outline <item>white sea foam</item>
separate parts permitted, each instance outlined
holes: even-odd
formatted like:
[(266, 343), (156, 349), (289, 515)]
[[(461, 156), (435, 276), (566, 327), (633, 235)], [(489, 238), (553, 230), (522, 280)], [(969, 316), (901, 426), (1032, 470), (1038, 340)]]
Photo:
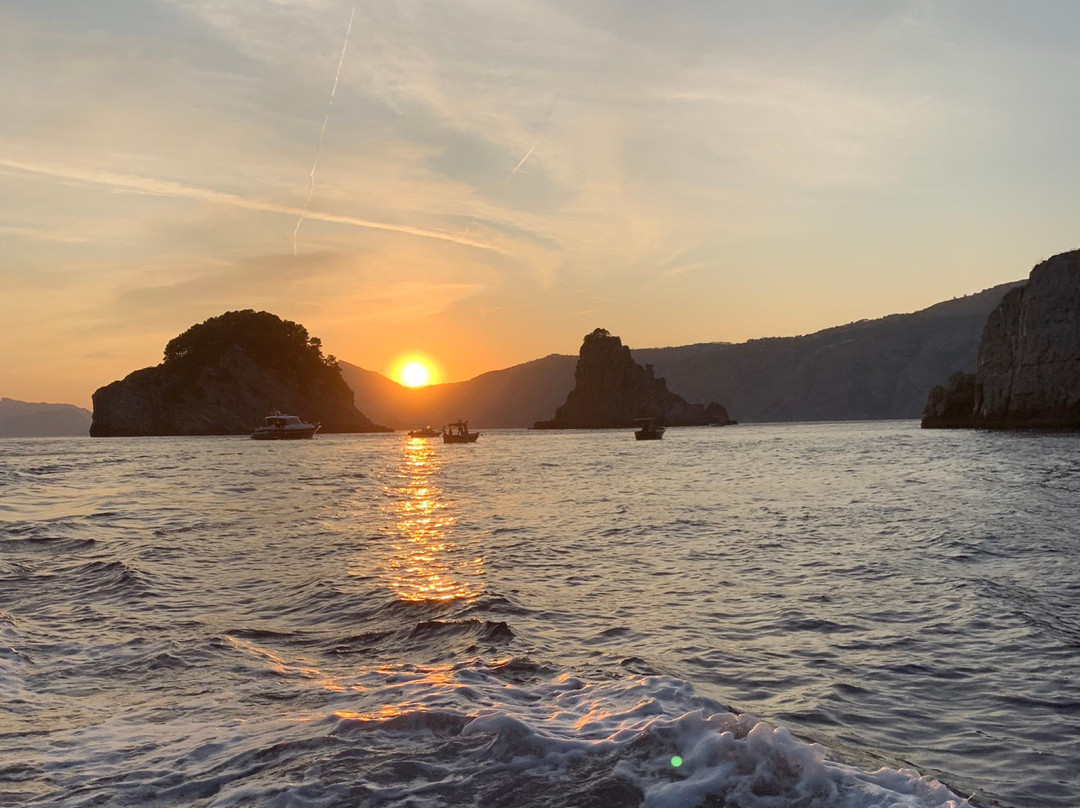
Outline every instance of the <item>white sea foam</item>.
[[(958, 808), (967, 803), (941, 784), (912, 771), (881, 769), (870, 773), (831, 759), (821, 745), (804, 742), (749, 715), (735, 715), (697, 694), (686, 681), (664, 676), (587, 680), (519, 661), (487, 662), (477, 659), (455, 665), (363, 669), (349, 681), (299, 680), (321, 709), (285, 708), (277, 718), (214, 724), (215, 705), (193, 701), (170, 721), (117, 716), (99, 724), (54, 736), (51, 768), (54, 782), (73, 789), (68, 805), (88, 805), (107, 793), (117, 805), (138, 805), (151, 798), (170, 804), (193, 800), (217, 808), (255, 803), (322, 806), (346, 802), (386, 805), (508, 804), (495, 796), (528, 783), (518, 805), (548, 808), (580, 802), (663, 808)], [(33, 805), (52, 804), (47, 794)], [(252, 689), (266, 688), (255, 678)]]
[[(567, 675), (523, 686), (503, 682), (475, 661), (446, 670), (415, 669), (390, 678), (389, 684), (380, 685), (363, 676), (369, 698), (391, 689), (401, 711), (391, 719), (379, 719), (373, 711), (356, 717), (397, 733), (454, 732), (455, 717), (466, 721), (458, 737), (483, 741), (483, 756), (466, 743), (454, 765), (459, 779), (496, 778), (544, 773), (556, 783), (576, 766), (587, 768), (594, 779), (615, 776), (639, 788), (645, 808), (685, 808), (704, 804), (748, 808), (790, 808), (795, 805), (840, 808), (956, 808), (967, 803), (942, 784), (909, 770), (880, 769), (871, 773), (830, 759), (823, 745), (801, 741), (782, 728), (775, 729), (751, 715), (709, 711), (719, 706), (696, 695), (687, 682), (664, 676), (591, 682)], [(445, 705), (479, 702), (486, 705), (471, 717), (445, 711)], [(427, 715), (437, 703), (444, 711)]]

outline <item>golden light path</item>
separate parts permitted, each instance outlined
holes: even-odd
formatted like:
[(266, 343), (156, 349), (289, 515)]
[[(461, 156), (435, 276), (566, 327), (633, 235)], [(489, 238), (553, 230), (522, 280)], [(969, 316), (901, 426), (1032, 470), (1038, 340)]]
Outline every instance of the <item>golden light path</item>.
[[(402, 443), (399, 464), (387, 470), (379, 539), (349, 560), (348, 575), (391, 592), (398, 600), (422, 606), (467, 603), (480, 597), (484, 588), (485, 561), (465, 544), (454, 541), (456, 503), (447, 497), (438, 484), (443, 469), (442, 444), (421, 438), (406, 438)], [(452, 663), (425, 665), (383, 664), (376, 668), (350, 673), (327, 689), (353, 691), (359, 698), (355, 706), (338, 708), (332, 713), (337, 719), (382, 724), (404, 715), (429, 710), (432, 703), (462, 687)], [(392, 693), (383, 693), (384, 703), (380, 703), (379, 688), (363, 678), (374, 671), (382, 681), (391, 676), (397, 684)]]
[(392, 491), (392, 507), (396, 518), (397, 536), (391, 541), (390, 552), (384, 562), (381, 576), (401, 600), (416, 602), (437, 602), (474, 599), (479, 596), (479, 584), (484, 572), (483, 557), (473, 556), (449, 537), (456, 522), (450, 503), (436, 484), (441, 464), (436, 444), (424, 439), (410, 438), (403, 445), (403, 458), (398, 474), (400, 485)]
[[(407, 438), (402, 444), (402, 455), (396, 469), (392, 469), (385, 490), (387, 497), (385, 530), (378, 544), (366, 546), (362, 552), (349, 560), (348, 576), (375, 582), (377, 586), (392, 591), (398, 600), (418, 604), (466, 603), (481, 597), (485, 572), (484, 559), (451, 538), (456, 522), (453, 503), (437, 484), (443, 463), (439, 452), (443, 444), (419, 438)], [(333, 693), (370, 694), (368, 685), (356, 679), (356, 672), (331, 674), (320, 669), (317, 662), (302, 656), (291, 660), (275, 651), (246, 639), (229, 636), (228, 640), (236, 650), (260, 660), (281, 676), (306, 679)], [(379, 673), (413, 683), (418, 691), (453, 691), (461, 685), (454, 677), (454, 664), (401, 666), (391, 665), (378, 668)], [(428, 710), (426, 699), (404, 697), (367, 709), (338, 708), (333, 714), (339, 719), (384, 722), (410, 712)]]

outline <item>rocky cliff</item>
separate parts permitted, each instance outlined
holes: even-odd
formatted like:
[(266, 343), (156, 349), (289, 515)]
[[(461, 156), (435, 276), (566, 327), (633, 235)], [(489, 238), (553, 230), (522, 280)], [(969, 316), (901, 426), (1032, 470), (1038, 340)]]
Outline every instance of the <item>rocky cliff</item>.
[(712, 403), (705, 407), (692, 404), (667, 389), (664, 379), (655, 377), (651, 365), (642, 366), (633, 361), (629, 348), (623, 345), (618, 337), (598, 328), (584, 338), (575, 372), (575, 385), (552, 420), (535, 422), (535, 429), (632, 427), (637, 419), (649, 417), (667, 426), (719, 424), (733, 423), (722, 405)]
[(343, 380), (335, 358), (322, 356), (319, 338), (310, 338), (303, 327), (266, 312), (245, 311), (229, 312), (193, 327), (167, 344), (163, 364), (137, 371), (94, 392), (91, 436), (248, 434), (265, 416), (276, 410), (321, 422), (323, 432), (374, 432), (390, 430), (373, 423), (354, 406), (352, 392)]
[(1057, 255), (1034, 267), (1026, 284), (1009, 292), (986, 319), (974, 374), (954, 374), (945, 386), (932, 389), (921, 422), (926, 428), (1080, 428), (1080, 250)]

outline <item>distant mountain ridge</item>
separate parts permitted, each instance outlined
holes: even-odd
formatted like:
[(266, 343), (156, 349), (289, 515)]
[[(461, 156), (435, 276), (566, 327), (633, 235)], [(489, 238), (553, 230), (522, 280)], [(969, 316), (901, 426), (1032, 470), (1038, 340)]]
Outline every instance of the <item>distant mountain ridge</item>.
[(652, 363), (658, 376), (666, 377), (669, 388), (691, 401), (722, 400), (732, 416), (741, 422), (912, 419), (921, 415), (928, 390), (955, 371), (973, 369), (985, 319), (1008, 291), (1024, 283), (1018, 280), (908, 314), (896, 314), (835, 327), (804, 336), (760, 339), (737, 344), (715, 343), (632, 351), (636, 361)]
[(467, 381), (414, 388), (405, 387), (376, 372), (339, 360), (343, 378), (353, 391), (356, 405), (374, 420), (397, 429), (410, 429), (428, 424), (438, 426), (461, 419), (469, 420), (471, 426), (486, 428), (509, 428), (530, 426), (536, 421), (549, 416), (565, 399), (567, 393), (574, 385), (575, 356), (553, 354), (508, 368), (485, 373)]
[(88, 436), (92, 418), (91, 412), (83, 408), (68, 404), (25, 402), (4, 397), (0, 399), (0, 437), (47, 437)]
[[(983, 324), (1006, 292), (1024, 283), (1018, 280), (908, 314), (896, 314), (835, 327), (804, 336), (760, 339), (742, 343), (705, 343), (686, 346), (631, 350), (635, 362), (653, 365), (656, 377), (665, 378), (668, 389), (693, 403), (722, 402), (732, 417), (742, 422), (836, 420), (914, 419), (920, 417), (928, 390), (957, 370), (973, 369)], [(429, 423), (437, 425), (462, 418), (481, 428), (526, 427), (551, 416), (574, 386), (575, 356), (555, 354), (457, 383), (408, 389), (378, 373), (340, 361), (344, 379), (354, 391), (357, 406), (378, 422), (401, 430)]]

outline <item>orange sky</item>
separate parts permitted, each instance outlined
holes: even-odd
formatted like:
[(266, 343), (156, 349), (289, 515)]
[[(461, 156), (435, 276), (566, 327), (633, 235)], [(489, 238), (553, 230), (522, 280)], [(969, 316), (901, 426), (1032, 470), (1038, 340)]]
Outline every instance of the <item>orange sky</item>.
[(638, 2), (437, 3), (419, 0), (368, 7), (327, 0), (200, 2), (51, 4), (11, 0), (0, 13), (0, 396), (89, 405), (93, 389), (160, 361), (165, 342), (193, 324), (232, 309), (258, 308), (301, 323), (338, 358), (388, 374), (406, 352), (427, 354), (450, 382), (545, 355), (577, 352), (583, 335), (599, 325), (635, 348), (787, 335), (918, 308), (1020, 277), (1044, 257), (1076, 247), (1079, 114), (1074, 47), (1080, 24), (1068, 4), (1039, 4), (1017, 25), (1014, 4), (855, 3), (689, 4), (674, 9)]

